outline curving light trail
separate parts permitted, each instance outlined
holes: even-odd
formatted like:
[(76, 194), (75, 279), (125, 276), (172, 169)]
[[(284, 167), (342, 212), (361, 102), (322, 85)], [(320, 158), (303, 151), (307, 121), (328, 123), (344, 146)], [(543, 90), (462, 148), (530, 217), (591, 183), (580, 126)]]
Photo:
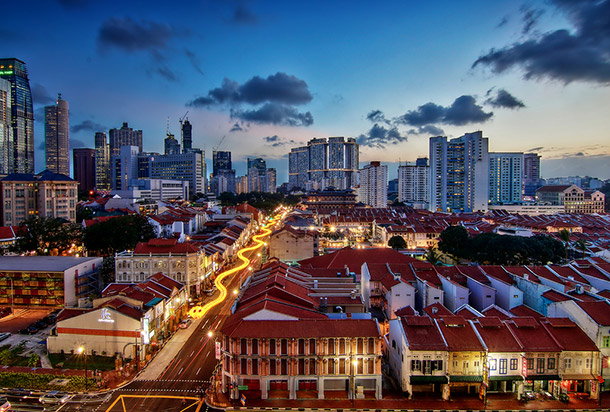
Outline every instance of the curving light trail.
[(220, 293), (218, 297), (202, 306), (196, 306), (190, 309), (189, 314), (192, 318), (199, 318), (204, 316), (210, 309), (224, 301), (228, 293), (226, 287), (221, 283), (225, 278), (248, 267), (251, 261), (244, 254), (262, 247), (264, 243), (261, 239), (266, 236), (267, 236), (272, 232), (267, 227), (273, 224), (273, 218), (271, 218), (269, 223), (263, 226), (261, 234), (254, 235), (252, 239), (256, 244), (238, 251), (237, 256), (243, 262), (239, 265), (223, 272), (217, 276), (215, 283)]

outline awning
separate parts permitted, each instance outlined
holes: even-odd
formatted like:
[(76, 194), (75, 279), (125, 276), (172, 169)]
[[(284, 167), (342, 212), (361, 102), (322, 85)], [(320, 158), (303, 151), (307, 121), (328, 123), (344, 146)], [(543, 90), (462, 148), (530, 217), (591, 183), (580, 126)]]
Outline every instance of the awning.
[(429, 375), (427, 376), (410, 376), (410, 383), (413, 384), (426, 384), (437, 383), (444, 384), (448, 383), (448, 380), (446, 376), (433, 376)]
[(529, 375), (525, 377), (526, 382), (527, 381), (536, 380), (556, 380), (554, 381), (562, 380), (560, 376), (558, 375)]
[(490, 376), (489, 379), (491, 381), (523, 381), (524, 379), (522, 376), (518, 375), (507, 375), (503, 376)]
[(594, 376), (590, 374), (562, 374), (561, 378), (564, 380), (596, 380), (598, 379)]
[(464, 375), (466, 376), (460, 375), (451, 375), (450, 378), (450, 382), (482, 382), (483, 380), (483, 376), (481, 375)]

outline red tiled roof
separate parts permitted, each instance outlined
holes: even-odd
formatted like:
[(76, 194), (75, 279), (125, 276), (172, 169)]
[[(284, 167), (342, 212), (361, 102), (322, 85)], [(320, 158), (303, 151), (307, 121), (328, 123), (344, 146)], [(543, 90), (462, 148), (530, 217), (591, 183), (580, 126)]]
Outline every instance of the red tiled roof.
[(401, 317), (405, 316), (416, 315), (416, 312), (412, 306), (409, 305), (399, 309), (394, 312), (396, 316)]
[(541, 296), (546, 298), (554, 302), (558, 302), (571, 300), (569, 297), (556, 291), (552, 289), (550, 289), (542, 294)]
[(610, 303), (606, 300), (600, 301), (575, 302), (577, 305), (595, 321), (598, 325), (603, 326), (610, 326)]
[(485, 316), (496, 317), (502, 320), (510, 319), (511, 317), (499, 310), (495, 307), (492, 306), (482, 311)]
[(69, 308), (64, 308), (58, 313), (57, 318), (57, 322), (61, 321), (77, 316), (81, 315), (90, 311), (92, 311), (93, 310), (89, 308), (85, 309)]
[(541, 322), (542, 326), (556, 339), (564, 350), (577, 351), (597, 351), (599, 350), (595, 344), (574, 322), (567, 318), (548, 318)]
[(460, 316), (447, 316), (437, 320), (437, 323), (446, 342), (450, 351), (485, 351), (484, 347), (478, 338), (470, 323)]
[(343, 268), (346, 266), (353, 272), (359, 274), (363, 263), (389, 263), (406, 264), (412, 262), (421, 262), (418, 260), (404, 255), (392, 249), (387, 248), (354, 249), (347, 247), (330, 254), (310, 258), (299, 261), (299, 263), (302, 267), (323, 268)]
[(573, 185), (546, 185), (537, 189), (536, 192), (557, 192), (555, 193), (562, 192)]
[(380, 332), (377, 324), (374, 319), (343, 319), (337, 320), (333, 319), (303, 320), (292, 321), (288, 320), (280, 321), (256, 320), (248, 321), (241, 319), (234, 321), (229, 318), (221, 331), (224, 335), (234, 338), (312, 338), (357, 337), (370, 337), (379, 338)]
[(178, 243), (176, 239), (152, 239), (147, 243), (139, 242), (134, 250), (134, 254), (163, 254), (163, 255), (171, 253), (176, 254), (195, 253), (199, 252), (199, 248), (192, 243), (188, 242)]
[(11, 239), (15, 238), (15, 234), (14, 234), (12, 229), (11, 226), (3, 226), (1, 227), (0, 228), (0, 239), (4, 240), (5, 239)]
[(515, 336), (526, 352), (560, 352), (561, 348), (555, 340), (551, 336), (546, 329), (539, 325), (533, 317), (518, 317), (504, 321), (505, 323)]
[(529, 307), (525, 305), (521, 305), (511, 308), (510, 312), (516, 316), (521, 317), (527, 316), (532, 317), (537, 319), (542, 317), (544, 316), (540, 313)]
[(483, 265), (479, 267), (488, 275), (505, 283), (509, 284), (513, 284), (514, 282), (513, 278), (504, 270), (502, 266), (490, 265)]
[(486, 317), (484, 318), (480, 318), (473, 322), (474, 325), (485, 344), (490, 352), (519, 352), (524, 350), (505, 324), (501, 322), (500, 318), (494, 317)]
[(428, 350), (443, 351), (448, 349), (434, 320), (426, 316), (405, 316), (401, 318), (402, 326), (404, 331), (408, 346), (410, 350)]
[(536, 283), (540, 283), (540, 280), (531, 272), (524, 266), (503, 266), (504, 269), (511, 274), (518, 276), (533, 282)]
[(434, 303), (423, 309), (424, 312), (429, 316), (434, 318), (446, 316), (452, 316), (453, 314), (451, 311), (441, 304), (439, 303)]

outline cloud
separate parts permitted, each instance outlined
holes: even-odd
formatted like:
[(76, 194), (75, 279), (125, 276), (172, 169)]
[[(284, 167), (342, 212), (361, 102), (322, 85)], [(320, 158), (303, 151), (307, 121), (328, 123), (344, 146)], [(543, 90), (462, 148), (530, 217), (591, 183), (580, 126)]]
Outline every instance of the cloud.
[(242, 85), (235, 81), (225, 78), (220, 87), (208, 91), (207, 96), (198, 97), (187, 104), (190, 106), (198, 107), (221, 104), (235, 104), (246, 103), (255, 105), (265, 102), (270, 102), (295, 105), (304, 104), (310, 102), (313, 98), (309, 90), (306, 82), (292, 75), (288, 75), (282, 72), (277, 73), (269, 76), (265, 79), (258, 76), (255, 76)]
[(291, 106), (274, 103), (267, 103), (259, 108), (252, 110), (241, 110), (231, 109), (231, 117), (240, 119), (246, 121), (263, 124), (270, 124), (292, 126), (310, 126), (313, 122), (313, 117), (310, 112), (302, 113), (295, 108)]
[(70, 133), (89, 132), (96, 132), (106, 130), (108, 130), (108, 128), (102, 125), (91, 120), (85, 120), (80, 123), (70, 126)]
[(70, 138), (69, 143), (69, 149), (71, 150), (75, 148), (86, 148), (87, 146), (83, 141), (76, 139)]
[(263, 137), (263, 140), (267, 143), (271, 143), (269, 144), (273, 147), (278, 147), (286, 145), (291, 145), (296, 144), (296, 141), (292, 139), (285, 139), (281, 138), (276, 135), (272, 135), (274, 136), (269, 136)]
[(244, 131), (242, 130), (244, 130), (239, 123), (236, 122), (230, 130), (230, 132)]
[(158, 67), (157, 67), (155, 71), (155, 72), (163, 77), (167, 80), (175, 82), (178, 81), (178, 78), (174, 72), (166, 65), (162, 65)]
[(232, 17), (230, 21), (236, 24), (254, 24), (258, 23), (259, 19), (246, 5), (244, 2), (240, 2), (234, 10)]
[(374, 123), (384, 123), (388, 124), (390, 123), (385, 117), (385, 116), (382, 111), (378, 110), (372, 110), (367, 114), (366, 119)]
[(426, 126), (421, 126), (416, 129), (411, 129), (407, 131), (407, 134), (419, 135), (423, 134), (436, 136), (440, 136), (445, 134), (443, 129), (433, 125), (424, 125)]
[(45, 88), (41, 84), (37, 83), (33, 83), (31, 90), (33, 102), (34, 104), (47, 105), (56, 101), (50, 96)]
[(532, 8), (525, 5), (523, 5), (520, 10), (522, 14), (522, 19), (523, 23), (522, 34), (526, 35), (530, 33), (534, 29), (538, 22), (540, 18), (544, 13), (544, 10)]
[(417, 127), (435, 124), (445, 124), (459, 126), (474, 123), (481, 123), (487, 121), (493, 116), (493, 112), (485, 112), (482, 107), (476, 103), (476, 99), (472, 96), (468, 95), (462, 95), (454, 100), (452, 104), (446, 107), (430, 102), (420, 106), (415, 110), (411, 110), (406, 113), (395, 120), (398, 124), (404, 124)]
[(138, 22), (128, 17), (124, 18), (112, 17), (102, 23), (98, 35), (98, 44), (101, 49), (114, 47), (129, 52), (144, 50), (153, 50), (166, 48), (169, 42), (176, 34), (174, 30), (167, 24), (148, 21)]
[(499, 28), (505, 26), (509, 21), (509, 16), (507, 15), (506, 14), (496, 26), (496, 28)]
[(195, 53), (188, 49), (185, 49), (185, 54), (189, 60), (194, 69), (199, 73), (203, 75), (204, 73), (201, 67), (201, 66), (200, 62)]
[(482, 55), (472, 64), (472, 68), (479, 66), (488, 67), (493, 73), (500, 74), (513, 68), (522, 71), (525, 79), (538, 80), (551, 79), (567, 84), (578, 81), (610, 85), (610, 14), (610, 1), (584, 0), (579, 2), (564, 0), (552, 1), (561, 13), (565, 14), (573, 29), (560, 29), (541, 34), (536, 34), (525, 40), (497, 49), (493, 49)]
[(538, 146), (540, 147), (535, 147), (528, 150), (525, 152), (529, 153), (541, 151), (545, 150), (543, 146)]
[(382, 149), (389, 145), (394, 145), (402, 142), (407, 141), (407, 137), (400, 134), (400, 133), (396, 127), (388, 128), (375, 123), (366, 134), (361, 134), (357, 139), (357, 141), (360, 145), (365, 146)]
[(524, 103), (504, 89), (498, 89), (495, 95), (491, 96), (493, 89), (492, 87), (487, 93), (488, 96), (490, 96), (485, 102), (485, 103), (497, 108), (519, 109), (526, 107)]

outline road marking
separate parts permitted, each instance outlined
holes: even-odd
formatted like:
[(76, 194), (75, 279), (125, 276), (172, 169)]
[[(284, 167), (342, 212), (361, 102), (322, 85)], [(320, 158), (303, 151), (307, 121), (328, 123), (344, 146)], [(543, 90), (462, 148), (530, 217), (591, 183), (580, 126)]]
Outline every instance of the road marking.
[(195, 352), (195, 350), (193, 350), (190, 356), (191, 358)]
[(181, 374), (184, 368), (185, 367), (181, 368), (178, 374), (179, 376)]
[(198, 375), (201, 370), (201, 367), (197, 370), (196, 375)]
[(206, 360), (207, 358), (210, 354), (212, 352), (207, 352), (205, 358)]

